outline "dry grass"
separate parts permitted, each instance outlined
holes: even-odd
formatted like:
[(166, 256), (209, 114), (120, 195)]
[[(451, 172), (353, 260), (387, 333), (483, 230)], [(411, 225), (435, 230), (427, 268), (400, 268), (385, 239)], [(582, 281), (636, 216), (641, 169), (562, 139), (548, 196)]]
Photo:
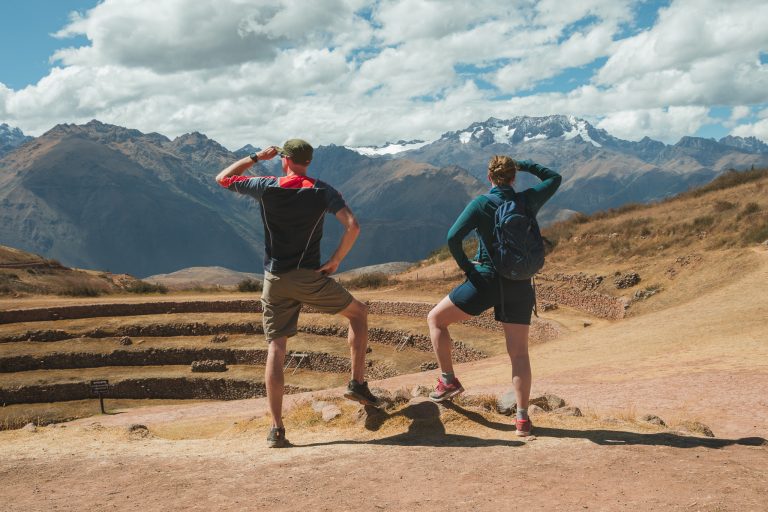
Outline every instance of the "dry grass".
[(473, 407), (488, 412), (495, 412), (498, 410), (499, 400), (496, 395), (488, 394), (462, 394), (453, 401), (458, 405), (464, 407)]
[(768, 199), (763, 191), (768, 182), (768, 169), (727, 174), (708, 185), (655, 204), (645, 205), (633, 204), (587, 216), (578, 215), (566, 221), (556, 223), (544, 230), (544, 236), (556, 246), (549, 259), (574, 267), (589, 260), (619, 261), (635, 257), (657, 257), (688, 247), (700, 250), (739, 248), (768, 240)]

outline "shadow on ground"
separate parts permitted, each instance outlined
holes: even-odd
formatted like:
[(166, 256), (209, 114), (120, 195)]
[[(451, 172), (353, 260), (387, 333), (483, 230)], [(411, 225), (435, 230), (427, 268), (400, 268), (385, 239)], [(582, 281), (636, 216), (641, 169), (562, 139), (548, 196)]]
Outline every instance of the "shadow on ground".
[[(409, 446), (447, 446), (470, 447), (499, 446), (521, 446), (526, 444), (520, 440), (506, 439), (488, 439), (471, 436), (447, 433), (441, 418), (440, 406), (432, 402), (422, 402), (411, 404), (392, 414), (369, 406), (365, 408), (364, 424), (366, 429), (374, 432), (379, 430), (386, 421), (403, 416), (411, 421), (407, 431), (402, 433), (376, 440), (366, 441), (342, 440), (291, 446), (306, 447), (342, 444), (392, 445)], [(641, 433), (607, 430), (580, 430), (546, 427), (535, 427), (535, 435), (539, 437), (585, 439), (599, 445), (610, 446), (635, 445), (666, 446), (678, 448), (693, 448), (700, 447), (717, 449), (732, 445), (761, 446), (768, 446), (768, 440), (758, 437), (735, 439), (702, 438), (666, 432), (660, 433)], [(442, 406), (485, 428), (503, 432), (511, 432), (515, 430), (513, 425), (489, 420), (480, 413), (468, 410), (451, 402), (443, 402)]]

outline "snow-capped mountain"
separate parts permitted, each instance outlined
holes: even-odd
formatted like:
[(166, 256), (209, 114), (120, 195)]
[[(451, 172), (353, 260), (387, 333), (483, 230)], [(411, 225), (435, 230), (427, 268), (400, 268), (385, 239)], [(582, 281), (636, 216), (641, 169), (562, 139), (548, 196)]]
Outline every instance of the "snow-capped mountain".
[[(530, 159), (560, 172), (564, 179), (560, 190), (539, 215), (543, 222), (558, 217), (558, 211), (567, 210), (587, 213), (606, 208), (618, 207), (627, 202), (645, 202), (659, 199), (707, 182), (727, 169), (743, 169), (768, 165), (768, 153), (763, 153), (760, 141), (732, 137), (721, 141), (696, 137), (684, 137), (676, 144), (670, 145), (646, 137), (637, 142), (620, 139), (580, 118), (562, 115), (542, 117), (521, 116), (506, 120), (494, 118), (472, 124), (465, 129), (446, 133), (433, 143), (396, 155), (401, 158), (443, 167), (453, 165), (466, 169), (479, 180), (486, 181), (488, 159), (495, 154), (506, 154), (518, 159)], [(518, 181), (518, 187), (530, 187), (537, 181), (524, 173)]]
[(491, 118), (484, 122), (473, 123), (466, 129), (447, 133), (442, 136), (440, 140), (454, 141), (466, 144), (473, 142), (478, 143), (483, 146), (495, 143), (506, 144), (513, 144), (535, 140), (550, 140), (554, 139), (569, 140), (578, 138), (582, 141), (589, 143), (596, 147), (601, 147), (606, 143), (610, 143), (617, 139), (608, 134), (605, 130), (595, 128), (587, 121), (573, 116), (554, 115), (543, 117), (536, 117), (520, 116), (507, 120)]
[(430, 143), (420, 140), (413, 140), (407, 141), (401, 140), (395, 143), (387, 142), (381, 146), (369, 146), (353, 147), (347, 146), (346, 148), (366, 156), (374, 156), (393, 155), (407, 151), (418, 149)]
[(26, 142), (32, 139), (32, 137), (24, 135), (20, 129), (12, 127), (5, 123), (1, 123), (0, 126), (0, 156), (12, 150)]

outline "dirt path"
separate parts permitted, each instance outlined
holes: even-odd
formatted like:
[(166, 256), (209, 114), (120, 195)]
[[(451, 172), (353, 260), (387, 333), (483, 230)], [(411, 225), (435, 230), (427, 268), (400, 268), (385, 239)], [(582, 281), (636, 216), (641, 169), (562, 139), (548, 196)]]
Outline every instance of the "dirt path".
[[(435, 404), (423, 403), (413, 407), (412, 421), (399, 432), (372, 435), (362, 427), (313, 429), (291, 433), (295, 447), (282, 450), (267, 450), (260, 427), (226, 432), (209, 439), (172, 440), (152, 437), (130, 441), (124, 431), (81, 422), (67, 427), (49, 427), (38, 432), (0, 433), (4, 456), (0, 460), (0, 501), (7, 512), (107, 510), (176, 511), (305, 510), (468, 510), (491, 511), (513, 508), (517, 502), (527, 510), (648, 510), (763, 511), (768, 495), (765, 472), (768, 467), (768, 448), (750, 440), (716, 440), (661, 433), (634, 434), (615, 430), (586, 430), (578, 428), (540, 428), (537, 440), (519, 441), (508, 423), (477, 420), (441, 423)], [(420, 420), (428, 428), (412, 428)]]

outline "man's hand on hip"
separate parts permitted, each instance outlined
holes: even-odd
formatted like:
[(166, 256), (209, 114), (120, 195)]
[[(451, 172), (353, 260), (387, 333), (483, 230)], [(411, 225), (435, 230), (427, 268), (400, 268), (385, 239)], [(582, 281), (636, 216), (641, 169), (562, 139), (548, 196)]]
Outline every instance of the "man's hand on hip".
[(337, 262), (330, 260), (323, 265), (316, 271), (325, 275), (330, 275), (336, 272), (340, 263), (341, 262)]

